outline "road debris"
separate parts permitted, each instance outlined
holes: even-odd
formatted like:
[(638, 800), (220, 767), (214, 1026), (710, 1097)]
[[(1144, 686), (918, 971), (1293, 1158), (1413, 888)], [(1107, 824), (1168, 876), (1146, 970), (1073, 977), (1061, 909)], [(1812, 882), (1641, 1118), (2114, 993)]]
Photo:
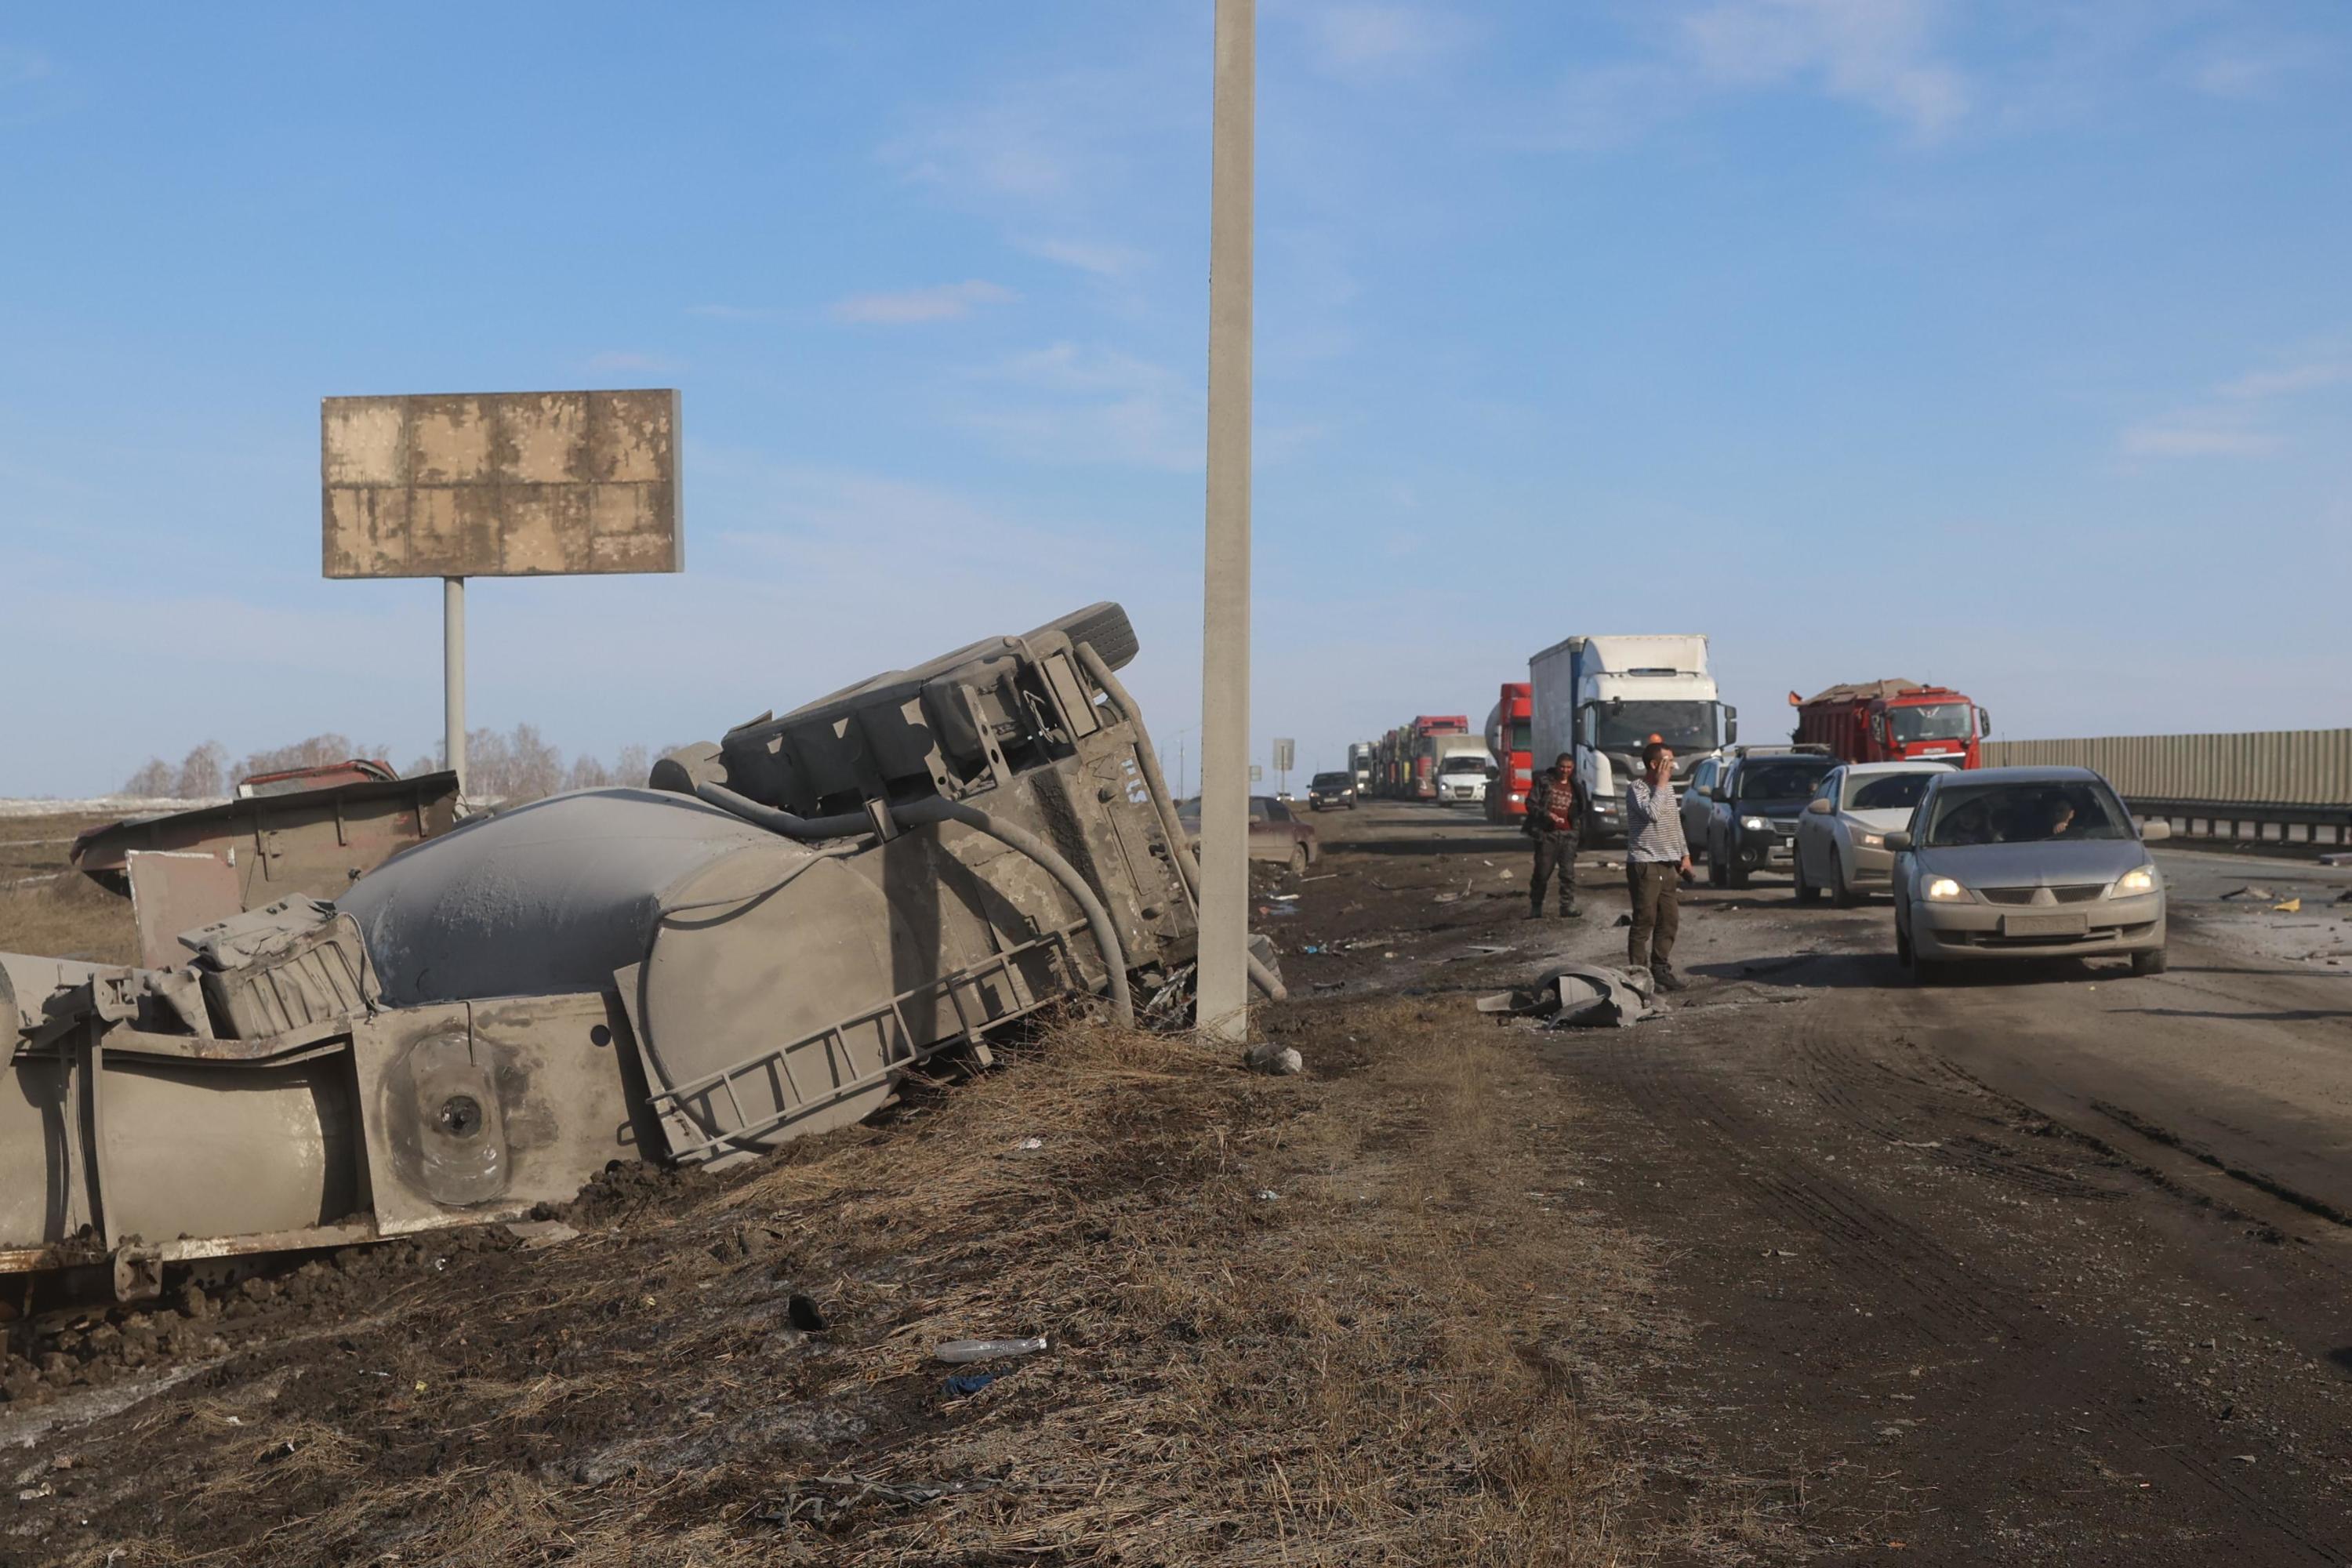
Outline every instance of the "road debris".
[(1295, 1048), (1277, 1046), (1272, 1042), (1263, 1042), (1248, 1049), (1244, 1063), (1253, 1070), (1275, 1076), (1294, 1076), (1303, 1073), (1304, 1067), (1302, 1055)]
[(1486, 1015), (1546, 1018), (1550, 1028), (1617, 1026), (1625, 1027), (1664, 1014), (1653, 996), (1653, 979), (1647, 972), (1623, 970), (1600, 964), (1580, 963), (1561, 966), (1528, 989), (1492, 994), (1476, 1000), (1477, 1010)]
[(2246, 885), (2218, 895), (2219, 899), (2225, 901), (2244, 899), (2251, 899), (2266, 900), (2273, 899), (2277, 896), (2272, 889), (2255, 885)]
[(509, 1223), (506, 1231), (518, 1239), (525, 1250), (533, 1250), (551, 1247), (574, 1239), (580, 1235), (579, 1230), (555, 1218)]
[(949, 1364), (963, 1364), (1034, 1354), (1046, 1350), (1050, 1344), (1045, 1335), (1014, 1339), (973, 1339), (950, 1341), (936, 1346), (931, 1359)]
[(2298, 896), (2274, 903), (2271, 907), (2273, 912), (2298, 913), (2302, 909), (2302, 899)]

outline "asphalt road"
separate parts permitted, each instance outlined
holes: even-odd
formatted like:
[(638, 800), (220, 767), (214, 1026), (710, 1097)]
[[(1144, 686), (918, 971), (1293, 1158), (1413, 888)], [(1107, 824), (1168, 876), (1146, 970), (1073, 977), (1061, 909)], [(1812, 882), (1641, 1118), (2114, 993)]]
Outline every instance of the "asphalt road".
[[(1677, 1308), (1700, 1326), (1679, 1369), (1655, 1390), (1828, 1549), (1854, 1561), (2054, 1563), (2352, 1562), (2352, 975), (2346, 871), (2192, 850), (2162, 854), (2175, 899), (2170, 973), (2136, 979), (2121, 963), (1985, 965), (1948, 986), (1914, 987), (1895, 963), (1885, 903), (1849, 911), (1796, 904), (1779, 877), (1738, 893), (1690, 889), (1678, 964), (1694, 983), (1665, 1018), (1628, 1030), (1531, 1032), (1528, 1043), (1610, 1112), (1618, 1135), (1580, 1155), (1593, 1201), (1658, 1240)], [(1538, 975), (1556, 956), (1623, 961), (1622, 872), (1588, 854), (1583, 922), (1525, 918), (1523, 841), (1457, 810), (1383, 803), (1321, 817), (1328, 872), (1277, 926), (1287, 973), (1306, 993), (1400, 989), (1461, 998)]]

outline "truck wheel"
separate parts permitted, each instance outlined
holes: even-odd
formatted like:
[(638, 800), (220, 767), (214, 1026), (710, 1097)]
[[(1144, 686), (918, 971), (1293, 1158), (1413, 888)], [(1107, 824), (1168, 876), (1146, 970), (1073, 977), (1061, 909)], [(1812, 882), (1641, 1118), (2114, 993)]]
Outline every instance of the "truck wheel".
[(1140, 647), (1124, 608), (1115, 602), (1100, 602), (1050, 623), (1052, 628), (1065, 633), (1073, 643), (1091, 643), (1098, 656), (1114, 670), (1121, 668), (1134, 658)]
[(2165, 949), (2131, 954), (2132, 973), (2136, 976), (2151, 976), (2165, 973), (2168, 968), (2168, 958)]

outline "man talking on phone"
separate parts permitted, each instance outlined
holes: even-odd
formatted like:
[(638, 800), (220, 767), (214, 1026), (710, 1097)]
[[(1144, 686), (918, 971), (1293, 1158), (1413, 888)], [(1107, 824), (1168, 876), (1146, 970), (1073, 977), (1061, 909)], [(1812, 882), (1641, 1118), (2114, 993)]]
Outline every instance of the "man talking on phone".
[(1678, 932), (1678, 897), (1680, 883), (1691, 874), (1692, 865), (1671, 780), (1675, 753), (1663, 741), (1653, 738), (1643, 751), (1643, 774), (1626, 785), (1627, 878), (1632, 901), (1629, 961), (1634, 970), (1648, 967), (1660, 992), (1683, 990), (1683, 983), (1674, 973), (1669, 961)]

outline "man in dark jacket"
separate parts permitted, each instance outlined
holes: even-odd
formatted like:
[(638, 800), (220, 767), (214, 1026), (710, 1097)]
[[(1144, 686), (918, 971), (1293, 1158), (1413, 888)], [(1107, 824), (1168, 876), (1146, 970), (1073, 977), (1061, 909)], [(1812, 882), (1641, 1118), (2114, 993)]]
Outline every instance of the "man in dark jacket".
[(1574, 874), (1582, 826), (1574, 782), (1573, 753), (1560, 753), (1550, 769), (1531, 780), (1523, 830), (1534, 840), (1534, 863), (1530, 879), (1530, 919), (1540, 918), (1546, 888), (1556, 869), (1559, 879), (1559, 913), (1566, 918), (1580, 918)]

